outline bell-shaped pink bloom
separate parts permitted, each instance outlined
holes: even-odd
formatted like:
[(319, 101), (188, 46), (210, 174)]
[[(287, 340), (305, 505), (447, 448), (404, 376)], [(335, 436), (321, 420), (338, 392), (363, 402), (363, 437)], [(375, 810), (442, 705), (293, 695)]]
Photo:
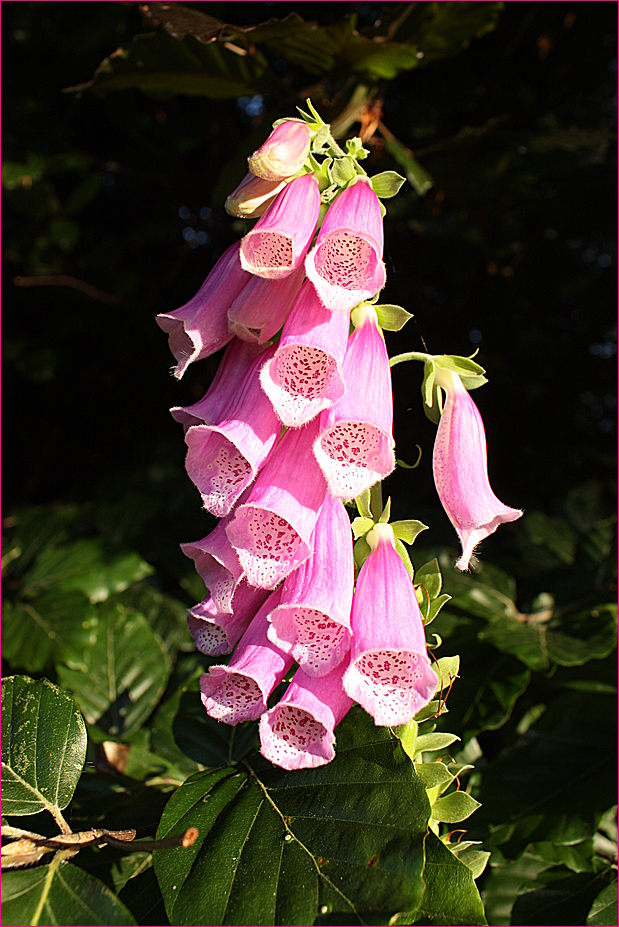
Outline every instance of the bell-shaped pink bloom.
[(366, 536), (372, 550), (359, 574), (352, 609), (352, 637), (350, 665), (344, 677), (343, 685), (347, 694), (361, 704), (379, 726), (393, 726), (408, 723), (432, 698), (437, 686), (437, 678), (428, 659), (423, 622), (411, 579), (395, 548), (394, 534), (390, 525), (378, 524)]
[(177, 362), (174, 374), (179, 380), (189, 364), (215, 353), (227, 344), (233, 336), (228, 327), (227, 312), (232, 303), (251, 278), (239, 265), (239, 254), (241, 243), (237, 243), (229, 247), (218, 261), (197, 294), (186, 304), (173, 312), (160, 314), (155, 319), (160, 328), (169, 334), (169, 347)]
[(228, 311), (228, 323), (230, 329), (242, 340), (263, 344), (272, 338), (283, 326), (304, 278), (304, 270), (301, 265), (297, 270), (280, 280), (270, 280), (254, 275), (251, 281), (241, 292)]
[(299, 427), (314, 418), (319, 412), (332, 406), (343, 396), (345, 388), (342, 366), (348, 340), (349, 322), (348, 313), (333, 313), (322, 305), (311, 282), (305, 281), (290, 311), (274, 358), (263, 366), (260, 376), (261, 383), (282, 422), (288, 427)]
[(327, 675), (321, 678), (310, 677), (301, 669), (297, 670), (282, 699), (261, 717), (259, 728), (262, 755), (272, 763), (287, 770), (310, 768), (326, 764), (334, 758), (335, 728), (353, 705), (353, 699), (346, 694), (342, 686), (342, 677), (349, 661), (345, 660)]
[(395, 467), (394, 443), (392, 435), (393, 408), (389, 362), (385, 345), (380, 333), (374, 308), (368, 304), (357, 308), (353, 314), (353, 320), (357, 326), (349, 340), (343, 366), (343, 374), (347, 387), (343, 397), (336, 405), (321, 414), (318, 438), (313, 448), (316, 458), (327, 480), (331, 493), (339, 498), (352, 499), (389, 474)]
[(435, 440), (433, 456), (433, 469), (436, 488), (441, 502), (459, 537), (462, 547), (462, 555), (455, 565), (460, 570), (468, 569), (470, 559), (477, 544), (496, 530), (500, 524), (517, 520), (523, 513), (500, 502), (491, 489), (488, 476), (486, 439), (482, 418), (469, 393), (456, 373), (436, 367), (436, 383), (445, 390), (446, 398)]
[(268, 624), (267, 613), (280, 594), (278, 589), (263, 604), (240, 640), (228, 665), (210, 666), (208, 673), (202, 675), (200, 684), (202, 701), (209, 716), (230, 725), (256, 719), (265, 711), (270, 694), (283, 679), (293, 662), (292, 658), (284, 654), (267, 639)]
[(262, 145), (248, 159), (248, 164), (251, 172), (259, 177), (269, 181), (282, 181), (296, 174), (303, 166), (309, 152), (312, 131), (306, 123), (291, 120), (283, 122), (276, 126)]
[(265, 600), (268, 593), (251, 586), (242, 578), (237, 585), (233, 599), (234, 612), (220, 612), (211, 596), (189, 610), (187, 620), (189, 629), (197, 649), (202, 653), (209, 656), (217, 656), (230, 653), (237, 642), (246, 630), (258, 610)]
[(233, 402), (254, 361), (266, 350), (266, 346), (249, 343), (235, 337), (226, 349), (212, 382), (206, 393), (198, 402), (186, 407), (172, 407), (170, 411), (174, 419), (182, 423), (185, 427), (200, 424), (215, 425), (220, 420), (225, 408)]
[(226, 530), (230, 541), (237, 551), (242, 566), (250, 583), (258, 587), (272, 589), (311, 555), (311, 537), (322, 505), (327, 495), (327, 487), (323, 476), (311, 452), (312, 445), (317, 435), (317, 425), (312, 423), (302, 428), (287, 431), (271, 454), (252, 488), (245, 504), (238, 506)]
[(216, 516), (224, 516), (228, 514), (244, 490), (252, 483), (275, 443), (281, 431), (281, 425), (259, 382), (259, 371), (264, 359), (274, 356), (275, 346), (256, 358), (239, 385), (237, 394), (232, 396), (230, 404), (225, 407), (216, 425), (193, 425), (186, 431), (185, 438), (188, 448), (186, 459), (187, 473), (201, 493), (205, 508)]
[(313, 552), (309, 559), (285, 579), (282, 589), (280, 603), (269, 615), (270, 626), (268, 634), (270, 640), (285, 652), (290, 653), (306, 674), (315, 677), (323, 677), (342, 662), (350, 647), (350, 619), (354, 582), (354, 562), (350, 521), (342, 502), (328, 495), (321, 509), (312, 539)]
[(290, 182), (279, 194), (265, 213), (241, 241), (240, 260), (243, 270), (268, 279), (279, 279), (295, 271), (302, 263), (312, 238), (318, 219), (320, 207), (320, 194), (317, 181), (312, 174), (306, 174)]
[(372, 297), (384, 287), (386, 280), (386, 271), (382, 259), (384, 242), (382, 217), (379, 202), (368, 178), (358, 177), (356, 181), (342, 192), (331, 204), (319, 232), (315, 246), (305, 259), (306, 274), (314, 285), (321, 300), (327, 308), (336, 311), (348, 311), (359, 303)]
[(225, 209), (228, 214), (241, 218), (251, 219), (261, 217), (275, 197), (285, 186), (285, 181), (269, 181), (258, 177), (249, 171), (241, 182), (227, 198), (225, 202)]

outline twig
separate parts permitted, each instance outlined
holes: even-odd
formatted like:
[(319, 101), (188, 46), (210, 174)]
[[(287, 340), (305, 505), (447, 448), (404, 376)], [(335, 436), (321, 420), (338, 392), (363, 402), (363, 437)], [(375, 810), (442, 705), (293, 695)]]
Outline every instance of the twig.
[(117, 296), (104, 293), (87, 283), (76, 278), (66, 275), (47, 275), (45, 276), (34, 276), (28, 277), (16, 276), (13, 280), (14, 285), (20, 287), (51, 286), (66, 286), (78, 290), (93, 299), (110, 305), (119, 303), (121, 299)]

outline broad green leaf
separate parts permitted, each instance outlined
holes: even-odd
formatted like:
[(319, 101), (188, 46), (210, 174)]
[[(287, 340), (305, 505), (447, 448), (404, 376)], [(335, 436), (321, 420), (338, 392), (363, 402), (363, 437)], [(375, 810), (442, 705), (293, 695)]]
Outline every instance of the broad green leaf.
[(160, 592), (146, 581), (132, 586), (122, 594), (121, 603), (143, 614), (152, 629), (160, 636), (169, 652), (173, 656), (179, 651), (193, 652), (195, 647), (187, 626), (187, 608), (182, 602)]
[(419, 521), (413, 520), (401, 520), (392, 523), (392, 528), (396, 537), (408, 544), (413, 544), (418, 535), (425, 530), (428, 530), (428, 526)]
[(441, 591), (442, 585), (442, 577), (438, 561), (435, 557), (435, 559), (425, 564), (416, 571), (416, 577), (415, 584), (424, 586), (431, 600), (436, 599)]
[(71, 691), (90, 724), (96, 724), (114, 738), (127, 737), (143, 723), (157, 704), (166, 686), (171, 669), (169, 655), (161, 639), (150, 627), (144, 616), (119, 604), (110, 604), (100, 608), (96, 627), (92, 628), (89, 645), (75, 655), (75, 669), (60, 665), (57, 669), (62, 686)]
[(12, 664), (32, 673), (40, 672), (50, 661), (66, 659), (68, 654), (81, 644), (86, 646), (94, 618), (94, 610), (84, 593), (77, 591), (60, 593), (54, 590), (49, 590), (31, 600), (19, 600), (14, 604), (8, 601), (4, 603), (2, 622), (4, 637), (3, 656)]
[(592, 905), (599, 891), (600, 880), (598, 875), (591, 873), (572, 874), (566, 877), (557, 877), (552, 871), (541, 875), (538, 881), (546, 884), (536, 890), (525, 892), (519, 895), (512, 910), (512, 922), (521, 925), (538, 925), (543, 917), (543, 923), (551, 925), (583, 924)]
[(596, 897), (586, 918), (586, 924), (592, 927), (597, 927), (597, 925), (615, 925), (617, 921), (618, 891), (617, 886), (617, 878), (612, 883), (606, 886)]
[(557, 561), (569, 565), (574, 563), (578, 534), (566, 519), (550, 517), (541, 512), (535, 511), (527, 511), (523, 521), (523, 528), (526, 533), (528, 541), (534, 546), (535, 550), (530, 552), (532, 557), (540, 557), (538, 548), (542, 547), (551, 552), (554, 556), (549, 565), (550, 570), (557, 565)]
[(13, 871), (3, 875), (3, 925), (132, 925), (136, 923), (131, 913), (105, 885), (93, 876), (70, 864), (63, 864), (57, 856), (50, 864), (23, 871)]
[(458, 655), (449, 657), (442, 657), (433, 663), (433, 668), (438, 678), (437, 691), (442, 691), (446, 696), (446, 692), (449, 688), (451, 681), (457, 678), (460, 666), (460, 657)]
[(83, 719), (73, 699), (46, 679), (34, 680), (24, 676), (13, 676), (2, 681), (2, 798), (3, 812), (8, 815), (28, 815), (35, 814), (45, 809), (52, 813), (63, 810), (70, 802), (81, 774), (86, 754), (86, 731)]
[(433, 833), (428, 832), (425, 843), (426, 861), (424, 872), (425, 889), (421, 904), (417, 910), (409, 913), (403, 912), (389, 923), (400, 925), (486, 925), (484, 910), (471, 870), (455, 856)]
[(430, 624), (436, 617), (445, 604), (451, 600), (451, 596), (447, 594), (443, 594), (430, 601), (430, 605), (425, 623), (426, 626)]
[(262, 761), (216, 770), (207, 770), (190, 778), (170, 799), (159, 826), (158, 838), (174, 834), (193, 824), (199, 829), (199, 839), (189, 850), (155, 852), (155, 867), (170, 920), (179, 924), (210, 923), (313, 924), (319, 913), (385, 921), (397, 910), (417, 908), (422, 894), (423, 842), (430, 810), (424, 789), (399, 744), (386, 728), (376, 728), (366, 713), (354, 709), (337, 730), (337, 754), (333, 762), (320, 768), (288, 773)]
[(432, 817), (437, 821), (449, 823), (456, 823), (464, 820), (470, 816), (480, 805), (472, 796), (463, 791), (459, 790), (438, 798), (434, 803), (432, 807)]
[(99, 94), (119, 90), (135, 88), (157, 98), (168, 98), (175, 95), (202, 96), (212, 99), (234, 99), (240, 96), (259, 92), (266, 61), (260, 51), (250, 58), (237, 55), (217, 43), (205, 45), (190, 36), (180, 42), (163, 31), (135, 36), (131, 44), (119, 47), (114, 54), (103, 61), (90, 81), (66, 89), (65, 92), (83, 92), (90, 89)]
[(400, 331), (404, 326), (413, 316), (413, 315), (400, 306), (384, 304), (382, 305), (375, 305), (375, 309), (377, 314), (378, 323), (381, 329), (389, 331)]
[(100, 539), (84, 539), (58, 547), (48, 546), (43, 549), (33, 566), (24, 577), (23, 595), (31, 597), (52, 587), (63, 592), (78, 590), (86, 594), (93, 603), (105, 601), (112, 593), (121, 592), (152, 573), (154, 569), (133, 552), (108, 551)]
[(393, 171), (386, 171), (370, 177), (374, 193), (380, 198), (390, 198), (396, 195), (400, 189), (402, 185), (406, 182), (406, 178)]
[(342, 187), (346, 186), (356, 175), (355, 170), (349, 158), (336, 158), (331, 165), (331, 174), (334, 182)]

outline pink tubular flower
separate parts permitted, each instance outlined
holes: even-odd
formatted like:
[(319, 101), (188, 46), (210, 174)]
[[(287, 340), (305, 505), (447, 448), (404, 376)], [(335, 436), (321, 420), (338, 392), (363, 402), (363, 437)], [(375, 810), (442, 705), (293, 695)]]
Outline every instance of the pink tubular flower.
[(256, 358), (264, 352), (266, 347), (233, 338), (226, 350), (211, 384), (205, 395), (197, 402), (187, 407), (174, 407), (170, 409), (173, 418), (188, 427), (199, 424), (216, 425), (225, 409), (234, 399)]
[(488, 476), (486, 440), (483, 422), (477, 407), (456, 372), (436, 367), (436, 384), (445, 390), (446, 400), (439, 423), (433, 451), (433, 469), (436, 488), (441, 502), (461, 541), (462, 555), (455, 565), (459, 570), (466, 570), (476, 545), (496, 530), (500, 524), (517, 520), (523, 513), (500, 502), (491, 489)]
[(268, 621), (267, 616), (273, 600), (277, 601), (280, 593), (278, 589), (264, 602), (241, 639), (228, 665), (210, 667), (208, 673), (202, 675), (200, 684), (202, 701), (209, 717), (231, 725), (258, 718), (265, 711), (268, 697), (285, 676), (293, 661), (291, 657), (283, 654), (267, 638)]
[(220, 612), (211, 596), (189, 610), (187, 618), (188, 626), (196, 647), (202, 653), (209, 656), (217, 656), (230, 653), (241, 636), (247, 629), (252, 619), (265, 600), (267, 593), (250, 586), (245, 580), (241, 579), (235, 591), (233, 599), (234, 612)]
[(242, 566), (250, 583), (258, 587), (272, 589), (311, 555), (311, 536), (317, 520), (319, 511), (327, 495), (327, 488), (324, 478), (311, 453), (311, 447), (317, 435), (317, 426), (312, 423), (303, 428), (286, 432), (261, 471), (245, 503), (237, 507), (233, 518), (226, 529), (229, 540), (237, 551)]
[(239, 265), (239, 254), (241, 243), (237, 242), (228, 249), (217, 262), (198, 293), (186, 304), (173, 312), (160, 314), (155, 319), (160, 328), (169, 334), (169, 347), (177, 362), (174, 374), (179, 380), (189, 364), (215, 353), (227, 344), (234, 335), (228, 330), (227, 311), (234, 300), (251, 278)]
[(267, 342), (282, 328), (301, 285), (305, 273), (301, 265), (297, 270), (280, 280), (268, 280), (258, 276), (253, 276), (251, 281), (241, 292), (228, 311), (228, 326), (240, 339), (261, 344)]
[(323, 306), (310, 282), (306, 281), (299, 292), (284, 326), (275, 357), (263, 366), (260, 376), (261, 383), (282, 422), (289, 427), (298, 427), (308, 422), (324, 409), (329, 408), (343, 396), (345, 388), (342, 372), (342, 365), (348, 339), (349, 322), (347, 313), (332, 313)]
[(242, 181), (228, 197), (225, 202), (225, 209), (228, 214), (241, 218), (253, 219), (262, 216), (275, 197), (285, 186), (285, 181), (270, 181), (259, 178), (249, 171)]
[(312, 539), (313, 555), (286, 579), (283, 585), (280, 603), (269, 615), (269, 639), (285, 652), (290, 653), (305, 673), (313, 677), (324, 677), (345, 658), (350, 646), (350, 618), (354, 581), (354, 564), (350, 521), (341, 501), (328, 495), (321, 509)]
[(423, 623), (412, 582), (397, 552), (392, 527), (386, 524), (377, 524), (367, 535), (368, 542), (373, 549), (359, 573), (352, 609), (352, 637), (350, 665), (344, 677), (343, 686), (348, 695), (361, 704), (379, 726), (391, 726), (405, 724), (432, 699), (437, 686), (437, 678), (428, 659)]
[(232, 396), (229, 405), (225, 407), (216, 425), (193, 425), (186, 431), (185, 438), (188, 448), (186, 459), (187, 473), (201, 493), (205, 508), (218, 517), (227, 515), (245, 489), (252, 483), (275, 443), (282, 427), (259, 383), (259, 371), (264, 359), (273, 356), (276, 348), (272, 347), (257, 357), (239, 385), (237, 394)]
[(321, 300), (327, 308), (336, 311), (348, 311), (359, 303), (372, 297), (384, 287), (386, 279), (385, 267), (382, 260), (383, 248), (383, 225), (379, 202), (368, 178), (358, 177), (356, 181), (339, 195), (331, 205), (321, 226), (315, 246), (305, 259), (306, 274), (314, 285)]
[(282, 181), (298, 173), (303, 166), (309, 152), (312, 131), (306, 123), (291, 120), (283, 122), (276, 126), (262, 145), (248, 159), (248, 164), (251, 172), (258, 177), (271, 181)]
[(240, 260), (243, 270), (268, 279), (279, 279), (291, 273), (301, 265), (317, 224), (320, 206), (320, 196), (318, 184), (312, 174), (306, 174), (290, 182), (278, 195), (267, 211), (241, 241)]
[(394, 444), (392, 433), (393, 410), (389, 361), (385, 345), (380, 333), (374, 308), (368, 304), (358, 307), (353, 313), (353, 321), (357, 326), (349, 340), (343, 367), (343, 373), (347, 389), (342, 399), (332, 408), (321, 414), (319, 436), (314, 446), (314, 453), (327, 481), (332, 494), (344, 499), (352, 499), (389, 474), (395, 467)]
[(326, 764), (334, 758), (335, 728), (353, 705), (353, 699), (347, 696), (342, 687), (342, 677), (347, 664), (346, 660), (327, 675), (319, 679), (313, 678), (305, 674), (302, 669), (297, 670), (282, 699), (270, 710), (261, 717), (259, 728), (262, 755), (271, 762), (287, 770), (310, 768)]

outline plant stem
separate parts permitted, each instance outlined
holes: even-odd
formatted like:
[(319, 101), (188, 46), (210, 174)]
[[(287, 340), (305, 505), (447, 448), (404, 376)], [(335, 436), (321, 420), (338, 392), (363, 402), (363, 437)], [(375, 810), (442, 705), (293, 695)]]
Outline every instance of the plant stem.
[(390, 368), (400, 363), (408, 361), (417, 361), (426, 362), (432, 359), (432, 355), (426, 354), (419, 352), (407, 352), (407, 353), (394, 356), (390, 360)]

